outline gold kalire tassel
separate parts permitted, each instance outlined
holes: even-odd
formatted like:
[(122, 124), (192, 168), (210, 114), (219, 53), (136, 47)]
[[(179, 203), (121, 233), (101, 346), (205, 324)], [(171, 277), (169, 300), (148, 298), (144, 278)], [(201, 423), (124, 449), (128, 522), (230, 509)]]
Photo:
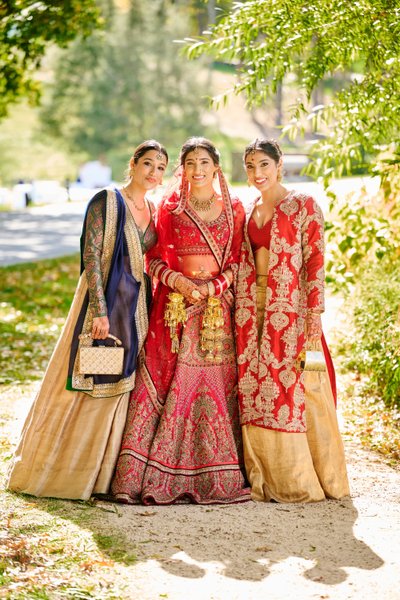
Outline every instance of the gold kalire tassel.
[(208, 297), (207, 306), (204, 312), (202, 320), (202, 325), (200, 341), (201, 350), (207, 352), (204, 360), (218, 363), (222, 362), (222, 358), (220, 354), (222, 347), (223, 329), (224, 321), (221, 300), (216, 297)]
[(168, 301), (165, 308), (164, 319), (165, 324), (169, 327), (171, 340), (171, 351), (174, 353), (178, 353), (179, 349), (178, 326), (182, 323), (184, 325), (187, 319), (187, 315), (183, 295), (176, 292), (171, 292), (168, 296)]

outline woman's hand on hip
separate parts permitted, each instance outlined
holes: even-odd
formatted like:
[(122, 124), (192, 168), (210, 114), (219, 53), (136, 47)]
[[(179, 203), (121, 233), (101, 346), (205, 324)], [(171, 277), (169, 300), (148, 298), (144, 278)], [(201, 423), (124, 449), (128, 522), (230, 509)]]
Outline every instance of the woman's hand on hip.
[(92, 339), (106, 339), (109, 333), (110, 326), (109, 325), (109, 320), (107, 316), (100, 317), (96, 317), (93, 319), (92, 330)]

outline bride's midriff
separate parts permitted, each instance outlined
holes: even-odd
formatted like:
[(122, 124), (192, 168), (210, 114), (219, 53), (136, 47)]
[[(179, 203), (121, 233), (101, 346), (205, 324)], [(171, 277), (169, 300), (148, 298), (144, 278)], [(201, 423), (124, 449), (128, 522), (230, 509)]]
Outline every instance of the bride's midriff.
[(269, 250), (265, 247), (261, 247), (254, 252), (254, 256), (256, 271), (257, 275), (268, 275)]
[(215, 258), (211, 255), (189, 255), (180, 257), (181, 271), (186, 277), (201, 279), (209, 279), (220, 274), (220, 270)]

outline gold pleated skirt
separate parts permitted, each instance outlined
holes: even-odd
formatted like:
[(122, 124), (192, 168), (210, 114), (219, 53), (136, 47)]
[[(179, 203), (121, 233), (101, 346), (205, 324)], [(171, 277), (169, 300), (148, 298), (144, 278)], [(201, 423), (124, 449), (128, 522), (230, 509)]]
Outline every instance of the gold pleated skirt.
[[(329, 377), (327, 372), (304, 372), (305, 398), (305, 409), (307, 433), (289, 433), (266, 429), (250, 425), (242, 426), (245, 467), (252, 490), (252, 498), (257, 501), (298, 502), (312, 502), (330, 498), (339, 498), (349, 495), (349, 489), (343, 445), (338, 426), (334, 400)], [(257, 315), (259, 340), (262, 332), (264, 318), (267, 276), (257, 276)]]
[(50, 361), (38, 394), (26, 419), (10, 471), (6, 487), (13, 491), (39, 496), (55, 497), (71, 499), (89, 499), (93, 493), (107, 493), (118, 456), (125, 423), (129, 399), (129, 392), (117, 396), (104, 398), (93, 398), (82, 392), (73, 392), (66, 389), (70, 348), (74, 328), (87, 287), (85, 274), (79, 282), (76, 294), (62, 333)]

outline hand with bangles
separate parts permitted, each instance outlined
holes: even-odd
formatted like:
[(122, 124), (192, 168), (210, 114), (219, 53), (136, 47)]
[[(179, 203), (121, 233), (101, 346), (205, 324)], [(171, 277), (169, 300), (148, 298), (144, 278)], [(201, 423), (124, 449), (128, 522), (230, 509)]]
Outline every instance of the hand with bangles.
[(321, 314), (316, 312), (308, 311), (306, 318), (305, 334), (307, 341), (311, 344), (316, 344), (320, 341), (322, 333), (322, 329)]
[(195, 304), (200, 301), (206, 298), (208, 294), (204, 294), (204, 289), (202, 290), (203, 286), (199, 286), (183, 275), (180, 274), (176, 280), (174, 286), (174, 290), (182, 294), (186, 301), (192, 304)]
[(106, 339), (109, 333), (110, 326), (109, 325), (109, 320), (107, 316), (103, 316), (99, 317), (94, 317), (92, 327), (92, 339)]
[(233, 279), (233, 271), (229, 268), (217, 277), (208, 281), (208, 282), (200, 285), (199, 289), (206, 298), (214, 296), (222, 296), (225, 291), (231, 286)]

